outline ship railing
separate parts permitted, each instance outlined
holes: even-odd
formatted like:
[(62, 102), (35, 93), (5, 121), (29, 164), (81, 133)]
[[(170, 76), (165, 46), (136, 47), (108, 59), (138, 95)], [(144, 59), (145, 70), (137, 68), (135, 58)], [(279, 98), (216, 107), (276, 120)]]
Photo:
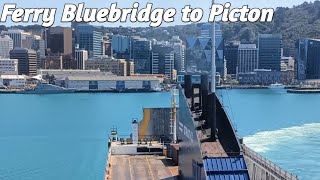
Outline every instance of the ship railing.
[(109, 179), (110, 175), (111, 160), (111, 149), (109, 149), (108, 152), (107, 162), (106, 165), (107, 163), (105, 170), (105, 176), (106, 178), (104, 179)]
[[(146, 144), (155, 143), (155, 142), (161, 144), (159, 143), (166, 145), (171, 143), (171, 141), (167, 136), (161, 135), (140, 135), (138, 136), (143, 136), (143, 138), (139, 138), (138, 141), (138, 145), (142, 145)], [(117, 142), (118, 145), (121, 145), (132, 144), (133, 140), (131, 136), (129, 135), (117, 135), (117, 139), (113, 140), (110, 135), (109, 137), (109, 141), (116, 142)]]
[(298, 180), (298, 177), (295, 175), (286, 171), (274, 163), (258, 153), (248, 147), (243, 144), (242, 147), (244, 155), (249, 158), (262, 167), (269, 171), (273, 175), (282, 180)]
[(218, 157), (239, 157), (239, 155), (243, 155), (242, 154), (241, 150), (240, 152), (218, 152), (214, 153), (202, 152), (202, 156), (203, 158)]

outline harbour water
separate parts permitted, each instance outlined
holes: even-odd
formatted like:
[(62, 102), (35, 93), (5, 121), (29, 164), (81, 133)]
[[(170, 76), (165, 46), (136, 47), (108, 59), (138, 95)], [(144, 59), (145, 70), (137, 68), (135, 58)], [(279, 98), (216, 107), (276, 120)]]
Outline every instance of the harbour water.
[(99, 180), (104, 179), (104, 175), (107, 155), (107, 144), (108, 134), (113, 125), (117, 125), (120, 135), (128, 135), (131, 131), (131, 124), (132, 118), (142, 119), (142, 107), (170, 107), (170, 94), (166, 93), (154, 93), (144, 94), (71, 94), (49, 95), (0, 95), (0, 180), (16, 180), (20, 179), (27, 180), (54, 180), (58, 179), (75, 180)]
[(277, 91), (266, 89), (260, 90), (225, 90), (218, 92), (230, 117), (237, 128), (238, 134), (242, 136), (246, 145), (268, 158), (284, 169), (293, 173), (303, 180), (318, 180), (320, 176), (320, 135), (320, 111), (318, 110), (320, 106), (320, 94), (291, 94), (287, 93), (283, 90)]
[[(25, 179), (40, 180), (44, 179), (51, 180), (57, 179), (98, 180), (103, 179), (106, 160), (107, 149), (106, 142), (110, 128), (116, 124), (120, 135), (128, 135), (131, 130), (131, 122), (132, 118), (142, 119), (142, 107), (170, 107), (170, 93), (148, 93), (146, 94), (72, 94), (50, 95), (18, 95), (12, 94), (0, 95), (0, 179), (10, 180)], [(320, 131), (320, 111), (316, 111), (320, 105), (320, 95), (314, 94), (288, 94), (284, 92), (277, 92), (266, 89), (264, 90), (223, 90), (219, 92), (228, 113), (234, 123), (239, 134), (243, 137), (246, 144), (287, 170), (296, 174), (302, 179), (319, 179), (320, 173), (320, 154), (320, 139), (318, 135)]]

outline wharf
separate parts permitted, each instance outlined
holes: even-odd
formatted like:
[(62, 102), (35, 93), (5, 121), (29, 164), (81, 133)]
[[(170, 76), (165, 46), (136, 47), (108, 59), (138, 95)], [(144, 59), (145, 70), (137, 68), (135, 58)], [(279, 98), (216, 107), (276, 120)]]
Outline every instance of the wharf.
[(223, 86), (218, 86), (215, 88), (220, 89), (268, 89), (268, 86), (263, 86), (257, 85), (257, 86), (241, 85), (232, 85), (234, 86), (226, 85), (221, 85)]
[(1, 89), (0, 92), (0, 94), (12, 94), (16, 93), (17, 90), (5, 90)]
[(304, 94), (313, 94), (320, 93), (320, 89), (290, 89), (286, 91), (289, 93)]

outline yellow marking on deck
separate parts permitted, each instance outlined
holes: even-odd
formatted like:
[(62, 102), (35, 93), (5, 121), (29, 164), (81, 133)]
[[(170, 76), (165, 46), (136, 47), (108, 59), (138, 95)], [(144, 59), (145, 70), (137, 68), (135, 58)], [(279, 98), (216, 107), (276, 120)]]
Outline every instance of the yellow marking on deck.
[(151, 166), (147, 157), (146, 158), (149, 170), (153, 180), (154, 180), (154, 177), (152, 171)]
[(131, 163), (130, 158), (131, 160), (130, 156), (128, 157), (129, 167), (130, 179), (133, 180), (132, 169)]

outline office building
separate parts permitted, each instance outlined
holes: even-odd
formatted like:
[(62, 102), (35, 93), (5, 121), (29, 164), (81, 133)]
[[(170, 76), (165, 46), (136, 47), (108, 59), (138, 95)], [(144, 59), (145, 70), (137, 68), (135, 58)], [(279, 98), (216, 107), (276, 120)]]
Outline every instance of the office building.
[(106, 55), (110, 57), (113, 57), (113, 52), (112, 45), (111, 41), (107, 40), (103, 41), (103, 51), (104, 51), (103, 55)]
[(85, 69), (85, 65), (88, 59), (88, 51), (84, 50), (76, 49), (75, 52), (75, 59), (77, 63), (77, 69)]
[(108, 57), (102, 57), (100, 58), (96, 58), (86, 62), (86, 70), (99, 70), (102, 72), (110, 72), (115, 75), (120, 76), (127, 76), (128, 69), (127, 68), (127, 64), (126, 60), (122, 59), (115, 59)]
[[(200, 33), (200, 37), (210, 37), (211, 39), (212, 33), (212, 24), (210, 23), (206, 23), (204, 24), (199, 28), (201, 28)], [(215, 34), (216, 38), (222, 38), (222, 34), (221, 25), (216, 23), (215, 26)]]
[(13, 41), (13, 48), (20, 47), (20, 48), (23, 47), (23, 41), (27, 40), (26, 39), (26, 36), (31, 34), (22, 31), (24, 30), (14, 29), (10, 29), (7, 31), (2, 31), (1, 34), (6, 35), (8, 35)]
[(238, 55), (238, 50), (240, 42), (238, 41), (234, 41), (229, 44), (225, 46), (224, 55), (225, 55), (227, 70), (227, 74), (233, 74), (233, 75), (237, 73), (237, 69)]
[[(212, 53), (210, 32), (211, 28), (212, 27), (207, 24), (205, 24), (201, 31), (201, 36), (197, 37), (187, 37), (186, 40), (186, 65), (187, 71), (200, 71), (204, 73), (207, 72), (211, 72)], [(224, 48), (224, 39), (222, 38), (220, 26), (219, 24), (216, 24), (216, 67), (217, 73), (219, 73), (222, 77), (225, 73)], [(209, 32), (207, 33), (204, 32)]]
[(115, 54), (116, 53), (125, 53), (125, 52), (129, 53), (130, 38), (126, 36), (120, 35), (113, 35), (112, 38), (112, 48)]
[(281, 71), (285, 71), (290, 70), (294, 71), (294, 65), (295, 61), (293, 57), (288, 57), (282, 56), (281, 61)]
[(1, 58), (0, 59), (0, 75), (4, 74), (5, 75), (18, 75), (18, 59)]
[(178, 37), (180, 36), (173, 36), (172, 39), (169, 40), (169, 42), (171, 45), (173, 49), (174, 53), (175, 68), (178, 72), (182, 72), (185, 71), (185, 50), (186, 48), (182, 40)]
[(320, 40), (316, 39), (301, 39), (297, 41), (296, 46), (297, 57), (295, 59), (296, 79), (300, 81), (315, 79), (320, 79)]
[(0, 35), (0, 57), (8, 57), (11, 55), (9, 54), (10, 52), (13, 48), (13, 40), (7, 35)]
[(18, 59), (18, 74), (21, 75), (33, 76), (37, 75), (37, 54), (34, 50), (22, 48), (14, 48), (14, 49), (10, 51), (10, 59)]
[(126, 60), (127, 64), (127, 76), (130, 76), (134, 74), (134, 64), (133, 60)]
[(281, 69), (281, 64), (282, 40), (282, 36), (280, 35), (264, 34), (260, 34), (258, 38), (259, 59), (259, 69), (270, 69), (273, 71), (280, 71)]
[(153, 44), (152, 51), (152, 74), (164, 74), (170, 79), (174, 78), (173, 77), (174, 63), (174, 53), (173, 48), (172, 48), (169, 46), (158, 44), (154, 45)]
[(52, 27), (48, 29), (47, 36), (47, 48), (50, 53), (48, 54), (59, 54), (63, 56), (72, 56), (73, 51), (72, 36), (72, 29), (68, 27)]
[(237, 62), (238, 68), (238, 73), (243, 73), (252, 72), (256, 69), (258, 69), (258, 56), (259, 58), (258, 50), (255, 44), (240, 44), (238, 50), (238, 64)]
[(38, 39), (35, 39), (32, 49), (35, 49), (33, 50), (37, 51), (37, 59), (38, 59), (37, 63), (38, 69), (40, 68), (44, 68), (44, 63), (46, 56), (46, 41), (41, 38), (36, 38)]
[(131, 40), (132, 56), (133, 61), (134, 59), (135, 73), (138, 74), (150, 74), (151, 72), (151, 50), (152, 48), (151, 41), (146, 39), (146, 38), (135, 37)]
[(79, 44), (79, 49), (83, 49), (88, 51), (89, 59), (91, 59), (95, 57), (101, 56), (103, 52), (102, 41), (102, 35), (100, 31), (96, 27), (86, 23), (79, 23), (73, 22), (72, 25), (73, 30), (74, 28), (74, 32), (75, 44)]

